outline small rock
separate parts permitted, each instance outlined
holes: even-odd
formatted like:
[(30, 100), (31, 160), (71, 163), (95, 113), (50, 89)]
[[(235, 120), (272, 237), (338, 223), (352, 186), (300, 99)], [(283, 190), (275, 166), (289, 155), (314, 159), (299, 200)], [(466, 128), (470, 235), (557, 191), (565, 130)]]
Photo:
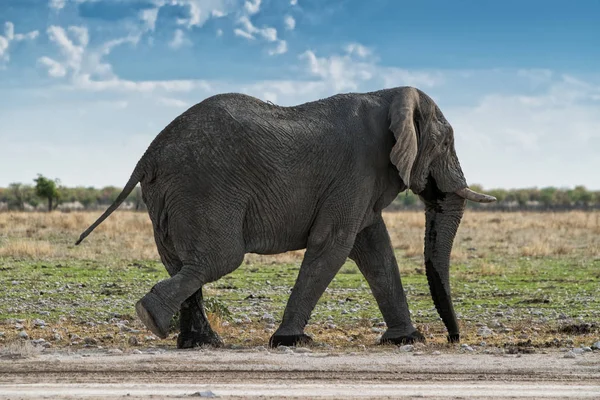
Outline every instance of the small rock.
[(599, 341), (595, 343), (590, 347), (594, 350), (600, 350), (600, 341)]
[(487, 343), (484, 341), (480, 342), (479, 345), (480, 347), (484, 347), (487, 346)]
[(5, 336), (5, 332), (0, 332), (0, 337), (4, 337)]
[(572, 352), (574, 351), (568, 351), (570, 352), (566, 352), (564, 356), (563, 355), (564, 358), (573, 359), (577, 357), (576, 353)]
[(98, 343), (98, 342), (95, 338), (89, 337), (85, 337), (83, 340), (85, 344), (90, 345), (97, 345)]
[(592, 349), (591, 348), (586, 346), (587, 347), (582, 347), (583, 351), (586, 352), (592, 352)]
[(139, 350), (136, 349), (132, 351), (132, 354), (141, 354), (143, 353)]
[(23, 339), (28, 339), (29, 337), (28, 333), (25, 331), (20, 331), (19, 333), (19, 337)]
[(332, 323), (328, 323), (324, 326), (328, 329), (335, 329), (338, 327), (334, 324)]
[(267, 313), (264, 313), (261, 318), (261, 320), (267, 323), (273, 323), (275, 322), (275, 318), (271, 314)]
[(414, 351), (414, 346), (412, 345), (404, 345), (400, 347), (399, 350), (403, 352), (410, 352)]
[(223, 321), (221, 324), (222, 327), (225, 327), (230, 326), (230, 323), (227, 321)]
[(23, 330), (24, 329), (24, 325), (20, 324), (22, 323), (18, 323), (16, 324), (15, 325), (15, 329), (19, 330)]
[(146, 341), (154, 341), (158, 339), (154, 336), (150, 335), (151, 336), (145, 336), (144, 339)]
[(122, 354), (123, 352), (123, 351), (117, 348), (111, 348), (113, 349), (108, 349), (107, 353), (110, 354)]
[(570, 351), (577, 355), (583, 354), (586, 351), (582, 348), (575, 348)]
[(312, 353), (312, 349), (311, 351), (309, 348), (303, 347), (298, 347), (296, 348), (295, 348), (294, 352), (298, 354)]
[(211, 398), (216, 398), (217, 396), (216, 394), (209, 390), (210, 391), (196, 392), (190, 395), (192, 397)]
[(439, 351), (435, 351), (430, 354), (434, 355), (439, 355), (443, 354)]
[(81, 340), (81, 337), (79, 335), (75, 334), (71, 334), (70, 339), (73, 343), (73, 341), (77, 341)]
[(61, 335), (58, 333), (54, 333), (53, 337), (51, 338), (56, 341), (61, 341), (63, 339)]
[(37, 346), (39, 345), (43, 345), (46, 342), (45, 339), (41, 338), (40, 339), (36, 339), (31, 341), (32, 343), (33, 344)]
[(489, 337), (493, 335), (493, 331), (489, 328), (486, 326), (482, 326), (484, 327), (479, 328), (477, 332), (477, 335), (482, 337), (485, 338)]
[(384, 329), (376, 327), (372, 327), (374, 328), (371, 328), (371, 332), (377, 333), (381, 333), (384, 332)]
[(462, 349), (468, 352), (473, 352), (474, 350), (470, 345), (466, 344), (462, 344), (461, 346), (461, 350)]
[(33, 322), (34, 326), (44, 327), (46, 324), (44, 320), (38, 319), (34, 319)]
[(265, 352), (269, 350), (264, 346), (258, 346), (253, 349), (260, 352)]
[(418, 352), (414, 352), (413, 355), (415, 356), (419, 356), (424, 355), (424, 352), (420, 351), (416, 351)]
[(49, 316), (50, 314), (50, 312), (46, 311), (40, 311), (39, 314), (43, 316)]
[(128, 340), (128, 344), (131, 346), (137, 346), (139, 345), (139, 341), (138, 341), (137, 337), (133, 336), (130, 336)]

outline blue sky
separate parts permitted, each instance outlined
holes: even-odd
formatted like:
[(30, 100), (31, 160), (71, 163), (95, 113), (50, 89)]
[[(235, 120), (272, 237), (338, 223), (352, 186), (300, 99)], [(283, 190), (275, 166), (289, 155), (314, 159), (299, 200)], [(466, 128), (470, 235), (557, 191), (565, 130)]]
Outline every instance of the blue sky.
[(152, 139), (177, 115), (210, 95), (225, 92), (242, 92), (283, 105), (293, 105), (342, 92), (368, 91), (397, 86), (415, 85), (434, 97), (455, 130), (457, 151), (468, 182), (486, 187), (583, 186), (600, 190), (600, 22), (600, 1), (463, 1), (339, 0), (0, 0), (0, 187), (13, 182), (31, 183), (37, 173), (60, 179), (66, 186), (122, 186)]

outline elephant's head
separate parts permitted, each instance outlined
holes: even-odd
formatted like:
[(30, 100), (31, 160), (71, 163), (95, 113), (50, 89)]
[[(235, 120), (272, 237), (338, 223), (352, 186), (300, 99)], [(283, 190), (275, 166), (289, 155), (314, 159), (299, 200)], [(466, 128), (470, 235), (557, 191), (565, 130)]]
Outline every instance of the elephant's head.
[(494, 197), (477, 193), (469, 189), (456, 154), (454, 143), (453, 130), (434, 101), (418, 89), (406, 87), (394, 91), (389, 110), (390, 129), (396, 140), (390, 155), (391, 160), (397, 168), (404, 184), (420, 197), (426, 205), (425, 259), (426, 273), (434, 303), (448, 331), (448, 339), (452, 342), (459, 341), (459, 330), (451, 298), (449, 280), (449, 263), (453, 241), (462, 217), (467, 199), (477, 202), (494, 202)]

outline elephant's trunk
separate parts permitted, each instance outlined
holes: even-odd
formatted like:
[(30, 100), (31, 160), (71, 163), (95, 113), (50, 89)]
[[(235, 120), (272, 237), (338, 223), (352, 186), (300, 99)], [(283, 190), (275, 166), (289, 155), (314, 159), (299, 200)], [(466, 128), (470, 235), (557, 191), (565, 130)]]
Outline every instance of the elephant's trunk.
[(426, 200), (426, 227), (424, 253), (426, 272), (431, 293), (435, 306), (448, 331), (448, 341), (453, 342), (459, 342), (459, 329), (451, 298), (449, 275), (450, 256), (454, 239), (464, 211), (466, 200), (453, 193), (446, 193), (439, 198)]

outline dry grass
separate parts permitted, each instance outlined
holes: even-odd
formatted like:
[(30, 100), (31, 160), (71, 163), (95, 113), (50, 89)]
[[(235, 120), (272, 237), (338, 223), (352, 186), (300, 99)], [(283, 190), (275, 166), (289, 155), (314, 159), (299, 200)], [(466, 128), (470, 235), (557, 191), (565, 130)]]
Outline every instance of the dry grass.
[[(24, 213), (9, 212), (0, 214), (0, 256), (39, 259), (80, 259), (101, 260), (110, 257), (126, 260), (158, 260), (149, 217), (145, 213), (117, 212), (96, 229), (81, 246), (74, 246), (75, 239), (99, 216), (97, 212), (49, 213)], [(558, 213), (517, 212), (511, 213), (485, 212), (467, 212), (458, 233), (452, 256), (454, 261), (464, 261), (470, 258), (486, 258), (492, 255), (518, 257), (575, 256), (600, 257), (600, 212), (587, 212), (577, 211)], [(389, 212), (384, 214), (393, 244), (399, 255), (406, 257), (421, 257), (423, 252), (424, 213), (415, 211), (411, 212)], [(304, 251), (295, 251), (276, 256), (247, 255), (248, 261), (264, 263), (287, 263), (301, 261)], [(483, 274), (494, 274), (493, 265), (491, 265)]]

